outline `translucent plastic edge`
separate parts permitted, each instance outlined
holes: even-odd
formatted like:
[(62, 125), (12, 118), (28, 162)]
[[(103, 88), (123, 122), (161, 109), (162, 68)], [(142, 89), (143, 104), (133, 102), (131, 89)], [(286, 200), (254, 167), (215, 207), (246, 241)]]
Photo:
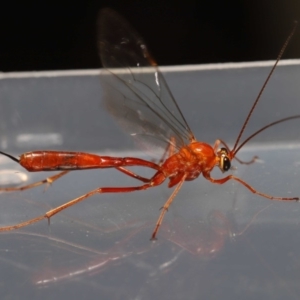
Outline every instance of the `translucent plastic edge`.
[[(211, 70), (225, 70), (236, 69), (268, 67), (272, 67), (274, 64), (274, 60), (269, 61), (252, 62), (230, 63), (220, 63), (214, 64), (194, 65), (172, 66), (164, 66), (159, 68), (163, 73), (174, 72), (202, 71)], [(73, 70), (51, 71), (41, 71), (19, 72), (0, 72), (0, 79), (7, 79), (30, 78), (60, 77), (92, 76), (96, 76), (101, 74), (101, 69), (90, 69), (86, 70)], [(300, 65), (300, 59), (288, 59), (286, 60), (282, 60), (279, 62), (279, 66), (293, 66)], [(114, 73), (118, 72), (116, 69)], [(119, 72), (123, 72), (120, 69)]]

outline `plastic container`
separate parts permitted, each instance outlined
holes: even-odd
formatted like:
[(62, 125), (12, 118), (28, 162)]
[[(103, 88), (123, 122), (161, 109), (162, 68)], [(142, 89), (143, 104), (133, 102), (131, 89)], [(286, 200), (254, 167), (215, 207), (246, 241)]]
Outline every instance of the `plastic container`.
[[(200, 176), (197, 180), (185, 183), (167, 213), (156, 242), (149, 241), (161, 207), (171, 193), (166, 184), (146, 191), (124, 194), (96, 195), (66, 210), (52, 218), (49, 226), (46, 220), (16, 231), (0, 234), (1, 299), (8, 299), (204, 299), (295, 299), (300, 297), (300, 223), (300, 205), (295, 202), (273, 202), (253, 194), (239, 183), (231, 182), (220, 186), (212, 184)], [(0, 140), (1, 150), (15, 155), (34, 150), (63, 150), (82, 151), (117, 156), (136, 156), (145, 158), (145, 154), (136, 147), (130, 137), (122, 132), (101, 104), (102, 92), (98, 71), (18, 73), (1, 74), (0, 87)], [(244, 120), (268, 73), (273, 62), (193, 66), (162, 68), (169, 86), (198, 140), (212, 143), (219, 137), (233, 145)], [(263, 132), (240, 151), (238, 157), (247, 161), (257, 154), (260, 159), (254, 165), (246, 166), (233, 162), (238, 169), (232, 172), (260, 191), (277, 196), (300, 196), (300, 119), (280, 124)], [(45, 186), (21, 192), (0, 193), (0, 226), (17, 223), (43, 214), (48, 210), (98, 187), (111, 186), (133, 186), (141, 183), (115, 170), (72, 171), (45, 190)], [(248, 125), (244, 138), (266, 124), (281, 118), (300, 113), (300, 60), (281, 61), (269, 83)], [(46, 178), (54, 173), (29, 173), (7, 158), (0, 156), (1, 170), (0, 182), (1, 186), (24, 184)], [(151, 176), (153, 171), (134, 168), (140, 175)], [(211, 174), (218, 179), (224, 176), (218, 169)]]

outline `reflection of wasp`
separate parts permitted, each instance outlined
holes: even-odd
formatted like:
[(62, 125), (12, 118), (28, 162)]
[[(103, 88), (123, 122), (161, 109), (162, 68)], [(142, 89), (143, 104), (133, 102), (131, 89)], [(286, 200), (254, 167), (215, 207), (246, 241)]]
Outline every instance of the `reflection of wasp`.
[[(28, 236), (37, 243), (39, 239), (48, 240), (48, 250), (51, 252), (52, 247), (60, 248), (62, 252), (69, 252), (76, 256), (76, 266), (73, 266), (67, 270), (62, 270), (61, 267), (60, 257), (55, 262), (55, 270), (51, 266), (51, 271), (47, 267), (43, 272), (39, 271), (33, 279), (35, 284), (43, 286), (68, 280), (77, 280), (81, 277), (89, 276), (114, 270), (115, 265), (117, 268), (132, 262), (137, 270), (144, 271), (148, 274), (162, 274), (172, 269), (176, 268), (176, 262), (180, 261), (180, 257), (185, 254), (206, 261), (215, 257), (220, 253), (223, 248), (225, 242), (230, 235), (230, 229), (229, 221), (220, 211), (212, 211), (204, 222), (199, 223), (199, 219), (193, 221), (189, 220), (189, 226), (185, 228), (182, 218), (176, 217), (174, 222), (167, 221), (161, 231), (162, 239), (157, 243), (151, 245), (141, 242), (144, 238), (145, 232), (149, 230), (150, 222), (145, 222), (139, 221), (120, 224), (113, 229), (109, 229), (102, 231), (94, 230), (90, 231), (90, 236), (101, 234), (103, 240), (103, 244), (110, 240), (109, 236), (114, 236), (113, 242), (113, 246), (101, 250), (98, 245), (96, 249), (84, 245), (72, 243), (68, 240), (31, 233), (22, 232), (21, 235)], [(147, 262), (147, 258), (167, 249), (169, 249), (163, 257), (154, 264), (150, 264), (145, 268)], [(86, 228), (84, 223), (79, 223), (83, 230)], [(86, 224), (88, 229), (90, 224)]]
[(167, 224), (163, 227), (171, 226), (167, 235), (166, 230), (162, 230), (162, 234), (170, 241), (192, 254), (207, 259), (214, 257), (222, 250), (225, 242), (228, 237), (232, 237), (233, 234), (230, 222), (226, 216), (221, 211), (213, 210), (208, 215), (206, 220), (202, 220), (201, 222), (199, 218), (194, 217), (188, 221), (188, 226), (185, 226), (187, 222), (183, 220), (180, 216), (176, 216), (171, 224)]
[[(7, 231), (23, 227), (41, 220), (45, 218), (49, 219), (55, 214), (93, 195), (100, 193), (124, 193), (147, 189), (161, 184), (169, 178), (169, 187), (175, 187), (174, 191), (164, 204), (151, 238), (155, 239), (166, 212), (184, 182), (195, 179), (201, 174), (212, 183), (222, 184), (232, 179), (239, 182), (252, 192), (267, 198), (277, 200), (298, 200), (298, 197), (274, 197), (257, 191), (247, 183), (238, 177), (231, 175), (218, 179), (212, 178), (210, 174), (216, 165), (223, 173), (231, 169), (231, 162), (234, 158), (241, 163), (248, 164), (254, 162), (255, 158), (248, 162), (244, 162), (237, 158), (236, 154), (248, 141), (261, 132), (273, 125), (300, 117), (300, 115), (284, 118), (265, 126), (251, 135), (240, 143), (242, 135), (266, 85), (295, 30), (294, 26), (277, 59), (251, 109), (231, 150), (224, 141), (218, 139), (213, 146), (196, 140), (168, 87), (162, 75), (159, 71), (144, 42), (130, 25), (116, 13), (106, 8), (100, 15), (99, 28), (99, 50), (102, 63), (106, 70), (104, 75), (110, 93), (105, 100), (108, 109), (131, 135), (152, 146), (162, 149), (160, 164), (138, 158), (126, 157), (122, 158), (96, 155), (87, 153), (47, 151), (35, 151), (22, 154), (19, 160), (5, 153), (1, 152), (20, 164), (29, 171), (43, 171), (64, 170), (59, 174), (42, 181), (21, 188), (5, 190), (20, 190), (55, 181), (70, 170), (104, 168), (114, 168), (133, 178), (142, 181), (143, 185), (128, 187), (105, 187), (95, 189), (56, 208), (49, 210), (46, 214), (16, 225), (1, 227), (0, 231)], [(144, 178), (126, 168), (133, 166), (137, 166), (150, 168), (156, 171), (152, 178)]]

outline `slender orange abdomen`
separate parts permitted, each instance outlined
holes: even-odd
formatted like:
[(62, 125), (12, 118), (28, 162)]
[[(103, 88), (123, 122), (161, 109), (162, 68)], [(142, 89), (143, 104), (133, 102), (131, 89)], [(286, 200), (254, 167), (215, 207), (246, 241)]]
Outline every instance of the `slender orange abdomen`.
[(69, 152), (47, 151), (35, 151), (33, 152), (28, 152), (21, 155), (20, 160), (20, 164), (26, 169), (31, 172), (44, 171), (69, 170), (89, 169), (100, 168), (106, 168), (124, 166), (133, 166), (138, 164), (158, 170), (159, 166), (154, 163), (140, 159), (127, 157), (124, 158), (120, 157), (115, 157), (101, 156), (94, 154), (85, 153), (81, 152)]

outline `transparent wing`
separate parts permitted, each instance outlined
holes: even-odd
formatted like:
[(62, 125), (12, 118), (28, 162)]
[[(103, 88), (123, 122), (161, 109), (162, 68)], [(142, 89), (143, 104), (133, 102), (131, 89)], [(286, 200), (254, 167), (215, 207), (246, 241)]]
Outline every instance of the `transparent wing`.
[(149, 148), (164, 149), (172, 142), (177, 149), (195, 139), (173, 96), (163, 76), (158, 69), (155, 62), (150, 55), (144, 42), (133, 28), (119, 15), (115, 12), (109, 9), (105, 9), (100, 12), (98, 27), (98, 42), (99, 52), (102, 64), (106, 70), (104, 75), (106, 84), (104, 101), (106, 106), (109, 111), (118, 121), (124, 130), (129, 131), (131, 135), (135, 137)]

